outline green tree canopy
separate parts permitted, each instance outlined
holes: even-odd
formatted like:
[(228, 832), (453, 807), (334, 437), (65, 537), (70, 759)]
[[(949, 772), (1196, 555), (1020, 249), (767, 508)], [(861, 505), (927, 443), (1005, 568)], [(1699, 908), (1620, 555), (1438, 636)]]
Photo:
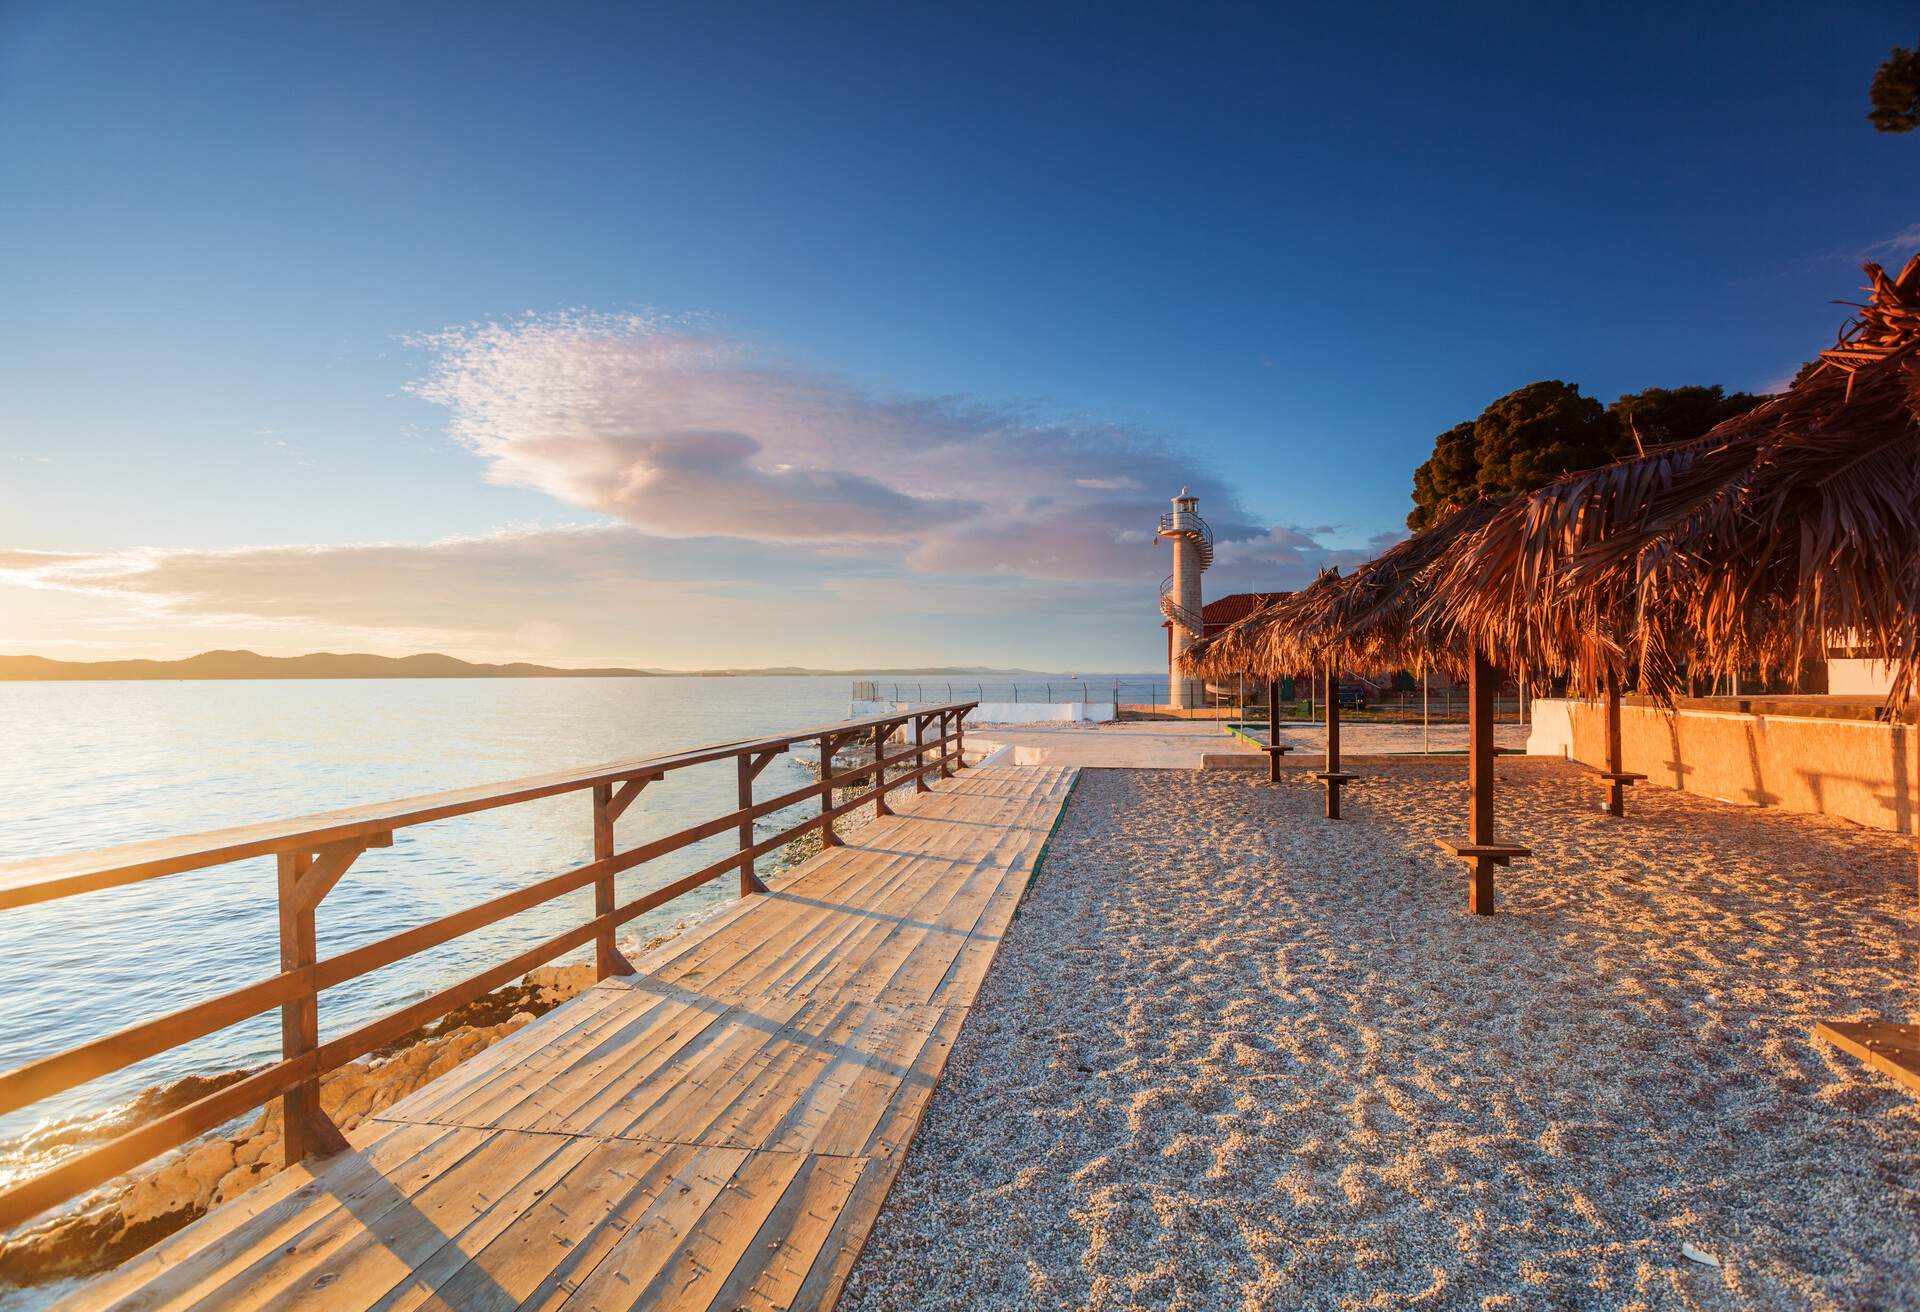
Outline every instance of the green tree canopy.
[(1474, 496), (1477, 483), (1478, 463), (1475, 447), (1475, 423), (1468, 421), (1456, 425), (1436, 438), (1433, 455), (1415, 470), (1413, 496), (1416, 506), (1407, 518), (1408, 528), (1418, 531), (1433, 522), (1447, 506), (1463, 504)]
[(1648, 448), (1664, 443), (1685, 440), (1702, 435), (1725, 420), (1751, 409), (1765, 398), (1745, 393), (1726, 394), (1720, 385), (1673, 388), (1650, 388), (1638, 393), (1623, 395), (1608, 409), (1618, 424), (1624, 443), (1616, 443), (1614, 454), (1618, 456), (1635, 452), (1634, 435)]
[(1581, 395), (1577, 385), (1554, 380), (1532, 383), (1494, 401), (1475, 422), (1476, 452), (1480, 467), (1478, 483), (1481, 493), (1492, 495), (1536, 487), (1565, 472), (1605, 463), (1613, 457), (1619, 427), (1597, 399)]
[(1577, 385), (1544, 379), (1496, 399), (1474, 422), (1457, 424), (1436, 438), (1433, 455), (1414, 472), (1413, 509), (1407, 517), (1408, 528), (1418, 532), (1479, 495), (1495, 495), (1538, 487), (1562, 474), (1603, 464), (1635, 452), (1634, 431), (1646, 446), (1694, 438), (1765, 399), (1744, 393), (1726, 394), (1719, 385), (1654, 388), (1622, 396), (1609, 407), (1581, 393)]
[(1913, 50), (1896, 47), (1878, 70), (1869, 90), (1872, 107), (1868, 117), (1877, 131), (1902, 134), (1920, 127), (1920, 47)]

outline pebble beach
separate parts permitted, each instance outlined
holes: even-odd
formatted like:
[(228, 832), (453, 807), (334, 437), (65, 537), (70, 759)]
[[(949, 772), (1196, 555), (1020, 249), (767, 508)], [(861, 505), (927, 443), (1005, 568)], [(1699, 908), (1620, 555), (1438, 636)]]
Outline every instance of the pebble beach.
[(1325, 822), (1318, 788), (1303, 774), (1274, 785), (1242, 771), (1087, 770), (995, 964), (840, 1306), (853, 1312), (948, 1308), (1649, 1308), (1911, 1308), (1920, 1289), (1920, 1102), (1811, 1038), (1818, 1020), (1918, 1018), (1912, 840), (1817, 817), (1746, 809), (1657, 788), (1635, 790), (1624, 822), (1605, 816), (1592, 778), (1561, 762), (1517, 761), (1501, 765), (1500, 832), (1537, 853), (1500, 876), (1498, 916), (1468, 916), (1461, 868), (1432, 843), (1459, 830), (1467, 790), (1459, 761), (1382, 765), (1348, 791), (1347, 821)]

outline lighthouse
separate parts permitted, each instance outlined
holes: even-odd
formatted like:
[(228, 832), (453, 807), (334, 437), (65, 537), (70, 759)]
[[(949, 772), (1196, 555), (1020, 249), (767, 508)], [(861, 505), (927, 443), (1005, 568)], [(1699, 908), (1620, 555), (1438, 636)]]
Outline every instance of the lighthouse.
[(1159, 604), (1168, 624), (1170, 701), (1178, 709), (1200, 704), (1204, 699), (1202, 688), (1185, 677), (1184, 654), (1204, 633), (1201, 575), (1213, 562), (1214, 542), (1212, 530), (1197, 512), (1197, 500), (1185, 486), (1172, 501), (1173, 509), (1160, 517), (1158, 536), (1172, 542), (1173, 571), (1162, 584)]

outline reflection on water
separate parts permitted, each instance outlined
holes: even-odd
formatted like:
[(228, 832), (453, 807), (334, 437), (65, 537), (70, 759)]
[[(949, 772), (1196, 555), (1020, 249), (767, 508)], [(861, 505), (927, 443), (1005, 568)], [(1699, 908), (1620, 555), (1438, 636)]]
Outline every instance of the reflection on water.
[[(0, 683), (0, 861), (300, 814), (810, 726), (846, 716), (849, 685), (844, 678), (730, 678)], [(0, 914), (0, 1070), (273, 974), (277, 963), (274, 861), (266, 857)], [(318, 936), (322, 957), (442, 916), (592, 858), (588, 794), (579, 792), (399, 831), (391, 848), (369, 850), (319, 907)], [(322, 1038), (328, 1038), (505, 959), (591, 916), (589, 887), (322, 994)], [(273, 1012), (98, 1080), (0, 1121), (0, 1137), (49, 1119), (98, 1112), (155, 1083), (267, 1061), (278, 1054), (278, 1014)], [(734, 808), (736, 767), (729, 761), (675, 773), (649, 787), (619, 822), (623, 848)], [(718, 858), (738, 842), (728, 833), (621, 876), (623, 900)], [(630, 924), (625, 935), (644, 940), (735, 895), (736, 883), (726, 876)], [(761, 797), (809, 782), (811, 753), (778, 759), (759, 779)]]

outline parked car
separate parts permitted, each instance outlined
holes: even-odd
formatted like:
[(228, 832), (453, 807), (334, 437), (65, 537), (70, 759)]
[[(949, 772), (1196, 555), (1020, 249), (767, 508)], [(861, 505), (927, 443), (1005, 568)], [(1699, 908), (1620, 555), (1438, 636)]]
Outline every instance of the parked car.
[(1342, 683), (1339, 690), (1339, 702), (1342, 709), (1365, 710), (1367, 705), (1366, 689), (1358, 684)]

